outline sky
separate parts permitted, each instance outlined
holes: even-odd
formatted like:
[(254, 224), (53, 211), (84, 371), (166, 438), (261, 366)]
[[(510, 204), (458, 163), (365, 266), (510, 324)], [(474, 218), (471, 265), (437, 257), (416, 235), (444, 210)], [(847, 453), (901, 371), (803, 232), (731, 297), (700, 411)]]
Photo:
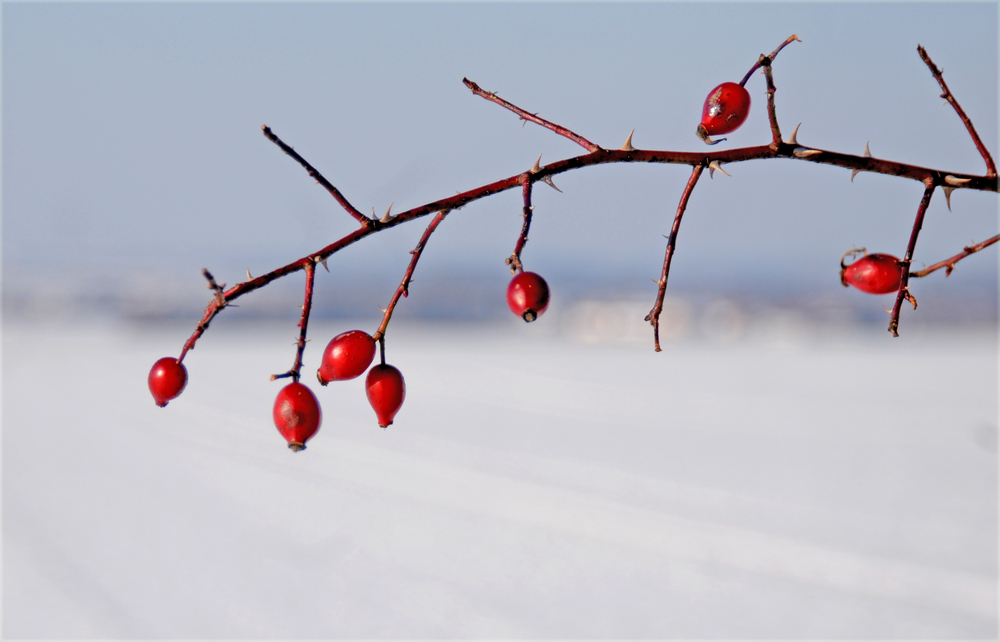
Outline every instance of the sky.
[[(399, 211), (524, 171), (541, 153), (543, 164), (584, 152), (581, 147), (472, 95), (461, 83), (463, 76), (606, 147), (618, 148), (633, 127), (636, 148), (705, 150), (694, 134), (706, 94), (721, 81), (738, 81), (757, 58), (795, 32), (803, 41), (784, 49), (774, 66), (779, 121), (786, 136), (801, 121), (800, 143), (858, 155), (868, 142), (874, 156), (959, 172), (983, 172), (983, 162), (915, 50), (923, 43), (994, 154), (997, 149), (997, 7), (991, 3), (572, 4), (4, 3), (3, 8), (3, 260), (5, 292), (106, 295), (141, 292), (151, 313), (181, 291), (204, 298), (201, 267), (231, 284), (294, 260), (353, 230), (355, 223), (303, 170), (259, 133), (265, 123), (313, 164), (362, 211)], [(782, 160), (745, 162), (698, 184), (682, 226), (669, 286), (675, 292), (780, 290), (845, 296), (836, 277), (840, 255), (855, 246), (902, 256), (922, 189), (916, 182), (875, 175), (850, 176), (844, 169)], [(582, 293), (609, 285), (653, 296), (674, 211), (688, 173), (685, 167), (620, 165), (588, 168), (557, 177), (562, 194), (540, 185), (535, 191), (535, 219), (523, 262), (562, 289)], [(520, 195), (512, 191), (477, 202), (450, 216), (429, 243), (416, 275), (432, 291), (509, 278), (504, 263), (520, 232)], [(366, 240), (333, 258), (316, 287), (330, 296), (374, 288), (387, 301), (425, 224), (414, 222)], [(917, 265), (936, 262), (997, 233), (996, 195), (956, 192), (950, 214), (940, 193), (933, 199), (915, 257)], [(996, 291), (996, 249), (965, 261), (947, 283), (940, 274), (927, 286), (979, 297)], [(762, 75), (748, 82), (753, 102), (747, 123), (718, 148), (756, 145), (769, 141)]]

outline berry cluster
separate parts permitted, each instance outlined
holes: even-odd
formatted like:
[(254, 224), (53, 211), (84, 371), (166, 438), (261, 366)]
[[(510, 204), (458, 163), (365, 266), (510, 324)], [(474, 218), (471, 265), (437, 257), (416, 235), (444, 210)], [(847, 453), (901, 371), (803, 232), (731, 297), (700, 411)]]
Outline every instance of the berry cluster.
[[(793, 34), (769, 55), (762, 54), (739, 83), (725, 82), (713, 88), (705, 100), (696, 134), (705, 144), (714, 145), (727, 139), (711, 137), (736, 131), (748, 118), (751, 101), (745, 86), (755, 70), (762, 70), (766, 84), (767, 115), (772, 137), (769, 144), (719, 152), (700, 153), (644, 150), (633, 148), (631, 132), (620, 150), (606, 149), (561, 126), (541, 118), (464, 79), (465, 85), (476, 95), (513, 112), (522, 120), (540, 125), (584, 147), (588, 153), (540, 166), (541, 155), (532, 168), (516, 175), (419, 206), (393, 216), (390, 207), (382, 218), (369, 217), (353, 206), (337, 188), (265, 125), (264, 135), (295, 160), (360, 224), (356, 230), (310, 255), (258, 277), (251, 278), (228, 289), (218, 284), (207, 270), (202, 271), (215, 295), (178, 358), (166, 357), (155, 362), (147, 381), (156, 405), (163, 406), (180, 395), (188, 381), (183, 359), (219, 312), (237, 298), (293, 272), (303, 271), (307, 279), (295, 363), (288, 372), (271, 377), (293, 379), (276, 395), (273, 416), (276, 427), (293, 451), (301, 451), (320, 428), (322, 416), (319, 402), (311, 390), (299, 381), (317, 264), (326, 268), (328, 257), (367, 236), (426, 215), (435, 214), (411, 254), (411, 261), (374, 334), (355, 329), (332, 338), (323, 354), (317, 377), (320, 384), (353, 379), (367, 372), (365, 391), (381, 428), (392, 424), (405, 399), (405, 382), (399, 370), (385, 362), (385, 332), (399, 298), (407, 296), (414, 269), (430, 236), (449, 213), (489, 195), (520, 187), (523, 195), (523, 226), (512, 255), (505, 261), (514, 275), (505, 294), (510, 310), (527, 323), (543, 315), (549, 304), (549, 288), (542, 276), (524, 270), (520, 256), (526, 243), (533, 213), (532, 192), (535, 183), (542, 182), (557, 190), (552, 176), (590, 165), (617, 162), (690, 164), (692, 171), (681, 196), (668, 239), (655, 304), (646, 319), (653, 326), (654, 346), (659, 352), (658, 324), (680, 225), (690, 197), (705, 169), (725, 173), (721, 164), (756, 159), (784, 158), (837, 166), (852, 170), (852, 181), (859, 172), (874, 172), (921, 182), (925, 188), (903, 259), (886, 254), (866, 254), (865, 249), (849, 251), (841, 260), (840, 282), (870, 294), (897, 294), (889, 329), (895, 337), (902, 301), (917, 306), (907, 284), (911, 277), (922, 277), (944, 267), (948, 275), (958, 261), (1000, 240), (1000, 235), (968, 247), (958, 254), (917, 272), (910, 272), (914, 248), (933, 192), (941, 187), (950, 209), (950, 195), (956, 188), (998, 192), (997, 172), (994, 161), (922, 46), (917, 51), (944, 92), (942, 96), (958, 113), (988, 167), (984, 176), (953, 173), (873, 158), (866, 145), (864, 156), (855, 156), (806, 147), (797, 142), (797, 126), (786, 142), (781, 135), (774, 102), (775, 88), (771, 65), (782, 48), (799, 39)], [(848, 265), (845, 258), (858, 253), (864, 256)], [(372, 367), (378, 343), (380, 363)]]

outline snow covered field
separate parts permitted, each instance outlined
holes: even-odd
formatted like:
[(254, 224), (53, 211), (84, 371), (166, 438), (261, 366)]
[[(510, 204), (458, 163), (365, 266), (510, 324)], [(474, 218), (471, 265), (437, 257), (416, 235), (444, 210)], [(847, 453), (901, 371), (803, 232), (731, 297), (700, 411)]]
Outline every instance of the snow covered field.
[(907, 332), (894, 341), (881, 329), (809, 341), (673, 342), (656, 355), (649, 345), (586, 345), (544, 332), (544, 325), (421, 326), (412, 321), (390, 328), (389, 359), (407, 378), (407, 399), (393, 427), (379, 430), (358, 379), (321, 389), (312, 378), (322, 344), (351, 325), (314, 323), (304, 372), (323, 405), (324, 425), (302, 454), (289, 451), (271, 423), (271, 406), (279, 385), (266, 377), (291, 365), (295, 325), (241, 326), (220, 318), (186, 360), (191, 380), (183, 396), (161, 411), (146, 391), (146, 375), (155, 358), (176, 354), (192, 324), (147, 329), (129, 324), (54, 326), (8, 323), (3, 330), (3, 634), (5, 638), (339, 638), (748, 638), (981, 638), (997, 636), (997, 341), (994, 333)]

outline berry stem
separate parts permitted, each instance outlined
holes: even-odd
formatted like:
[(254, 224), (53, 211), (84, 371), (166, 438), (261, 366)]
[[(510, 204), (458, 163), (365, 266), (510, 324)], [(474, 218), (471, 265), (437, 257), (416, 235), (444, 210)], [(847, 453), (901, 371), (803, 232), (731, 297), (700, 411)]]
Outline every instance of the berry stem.
[(535, 123), (569, 139), (585, 148), (590, 152), (596, 152), (602, 150), (599, 146), (563, 127), (532, 114), (501, 98), (494, 93), (485, 91), (473, 81), (463, 78), (463, 83), (475, 94), (487, 100), (495, 103), (515, 113), (523, 120)]
[(532, 182), (529, 174), (522, 175), (522, 184), (523, 206), (522, 210), (523, 218), (523, 223), (521, 232), (512, 255), (507, 259), (506, 263), (510, 265), (511, 273), (515, 273), (523, 271), (523, 266), (520, 259), (520, 256), (527, 241), (532, 217), (533, 209), (531, 198), (532, 198)]
[(304, 303), (302, 307), (302, 315), (298, 326), (300, 329), (300, 336), (296, 343), (297, 348), (296, 355), (292, 368), (284, 374), (270, 376), (272, 381), (277, 379), (291, 377), (295, 383), (299, 381), (302, 364), (304, 349), (307, 342), (307, 327), (310, 314), (313, 295), (313, 288), (315, 276), (315, 261), (303, 267), (306, 273), (306, 279), (304, 299)]
[(911, 263), (913, 254), (925, 214), (936, 186), (932, 180), (928, 179), (925, 183), (925, 189), (917, 212), (904, 258), (900, 262), (903, 268), (900, 285), (892, 312), (891, 320), (888, 330), (894, 337), (898, 337), (898, 325), (903, 300), (909, 300), (916, 309), (916, 302), (908, 290), (909, 267)]
[(977, 149), (983, 158), (987, 167), (987, 176), (996, 177), (997, 171), (993, 159), (980, 138), (971, 121), (950, 91), (944, 80), (943, 75), (922, 46), (918, 45), (917, 50), (920, 57), (927, 66), (943, 91), (941, 97), (951, 104), (967, 129)]
[(916, 272), (910, 272), (909, 276), (915, 278), (922, 278), (942, 268), (946, 268), (946, 276), (950, 275), (953, 270), (956, 263), (964, 258), (998, 242), (1000, 234), (977, 244), (963, 248), (963, 251), (949, 258)]
[(793, 34), (781, 44), (768, 56), (761, 55), (758, 60), (750, 69), (739, 83), (740, 86), (745, 86), (751, 76), (757, 69), (766, 64), (769, 65), (783, 48), (792, 42), (797, 41), (801, 42), (797, 35)]
[(408, 296), (408, 286), (411, 281), (415, 267), (427, 242), (439, 224), (447, 215), (448, 211), (440, 211), (429, 224), (414, 249), (410, 253), (412, 257), (401, 282), (384, 312), (383, 319), (379, 327), (372, 336), (381, 342), (395, 308), (401, 296)]
[(658, 282), (658, 290), (656, 299), (652, 309), (645, 319), (652, 324), (654, 331), (654, 346), (656, 353), (661, 351), (659, 340), (659, 319), (662, 309), (670, 266), (675, 247), (680, 224), (692, 192), (704, 169), (704, 164), (695, 164), (693, 168), (682, 195), (676, 212), (666, 248), (661, 277)]

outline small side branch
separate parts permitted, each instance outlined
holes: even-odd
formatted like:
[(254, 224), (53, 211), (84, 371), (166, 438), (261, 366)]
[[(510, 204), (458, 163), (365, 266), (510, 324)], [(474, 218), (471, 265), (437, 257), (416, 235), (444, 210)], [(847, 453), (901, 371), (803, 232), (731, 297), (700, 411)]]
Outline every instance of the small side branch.
[(517, 114), (521, 119), (535, 123), (569, 139), (585, 148), (590, 152), (595, 152), (601, 150), (599, 146), (563, 127), (532, 114), (501, 98), (494, 93), (485, 91), (473, 81), (463, 78), (463, 83), (475, 94), (487, 100), (495, 103)]
[(685, 211), (692, 192), (704, 169), (703, 164), (696, 164), (693, 169), (680, 200), (668, 240), (661, 276), (658, 282), (658, 291), (656, 300), (650, 313), (646, 316), (645, 320), (651, 323), (654, 329), (654, 344), (656, 353), (661, 351), (659, 340), (659, 318), (662, 311), (670, 265), (676, 244), (677, 236), (682, 217)]
[(297, 161), (308, 173), (312, 177), (328, 191), (348, 213), (364, 226), (371, 225), (371, 220), (349, 203), (340, 191), (334, 186), (293, 149), (276, 136), (268, 126), (264, 125), (262, 129), (264, 134), (269, 140), (277, 145), (287, 154)]
[(773, 79), (770, 57), (766, 59), (762, 55), (761, 59), (766, 81), (767, 108), (772, 137), (771, 148), (776, 150), (780, 147), (782, 140), (780, 130), (777, 119), (774, 97), (776, 89)]
[(297, 343), (296, 357), (292, 367), (288, 372), (278, 375), (272, 375), (271, 380), (290, 377), (297, 383), (299, 379), (304, 350), (307, 342), (307, 329), (311, 308), (315, 275), (315, 263), (311, 261), (305, 265), (306, 279), (304, 301), (302, 308), (302, 315), (299, 323), (300, 333)]
[(533, 209), (531, 200), (533, 183), (527, 174), (522, 178), (523, 208), (523, 224), (521, 232), (513, 253), (506, 261), (505, 263), (510, 266), (511, 273), (515, 273), (523, 271), (523, 266), (520, 260), (520, 256), (527, 241), (532, 217)]
[(440, 211), (432, 220), (421, 237), (415, 249), (410, 252), (412, 257), (404, 276), (392, 299), (384, 312), (382, 323), (373, 335), (373, 339), (380, 341), (384, 346), (384, 335), (394, 310), (401, 296), (408, 296), (408, 285), (410, 284), (415, 267), (428, 240), (439, 224), (447, 216), (448, 211)]
[(923, 46), (918, 45), (918, 54), (929, 69), (943, 91), (941, 98), (945, 99), (954, 109), (966, 127), (976, 147), (986, 163), (988, 178), (997, 176), (996, 166), (992, 158), (975, 129), (971, 121), (952, 94), (944, 81), (942, 73), (930, 58)]
[(935, 188), (934, 182), (928, 179), (925, 183), (925, 190), (919, 206), (905, 255), (901, 262), (903, 268), (900, 286), (892, 312), (891, 320), (888, 330), (894, 337), (898, 337), (898, 326), (902, 303), (905, 300), (909, 301), (915, 309), (917, 305), (916, 299), (908, 292), (909, 268), (919, 233), (922, 227), (923, 220)]
[(781, 50), (792, 42), (797, 41), (801, 42), (797, 35), (793, 34), (781, 44), (768, 56), (761, 55), (757, 62), (753, 65), (740, 82), (740, 86), (745, 86), (752, 74), (763, 65), (765, 60), (766, 60), (769, 65), (776, 57)]
[(996, 243), (1000, 240), (1000, 234), (987, 240), (977, 244), (963, 248), (963, 251), (947, 259), (915, 272), (910, 272), (909, 276), (915, 278), (922, 278), (942, 268), (946, 270), (945, 275), (948, 277), (953, 270), (956, 263), (964, 258)]

